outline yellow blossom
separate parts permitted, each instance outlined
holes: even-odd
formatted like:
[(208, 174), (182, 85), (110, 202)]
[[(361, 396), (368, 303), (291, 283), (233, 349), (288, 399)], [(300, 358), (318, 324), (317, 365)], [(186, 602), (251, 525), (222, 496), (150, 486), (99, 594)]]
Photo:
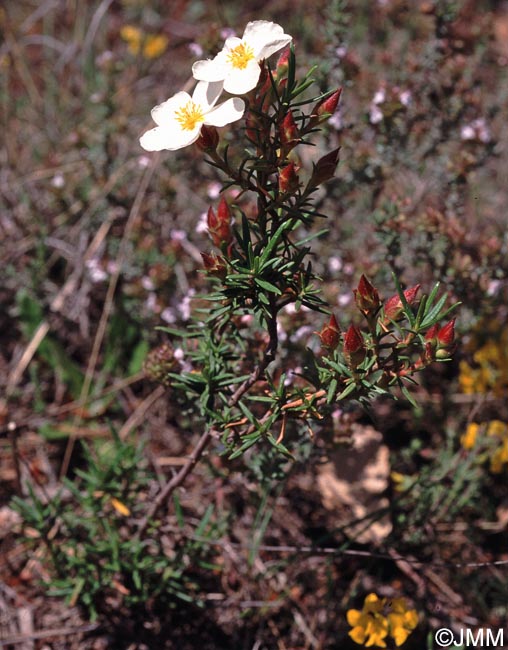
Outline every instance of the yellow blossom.
[(145, 35), (142, 30), (132, 25), (124, 25), (120, 31), (120, 36), (127, 44), (129, 52), (136, 56), (141, 53), (144, 58), (151, 59), (157, 58), (163, 54), (167, 48), (169, 41), (165, 35)]
[(347, 611), (346, 616), (348, 623), (353, 628), (348, 635), (357, 643), (366, 647), (374, 647), (383, 648), (387, 647), (385, 639), (388, 635), (392, 637), (397, 647), (401, 646), (418, 624), (418, 615), (415, 609), (408, 609), (404, 598), (397, 598), (388, 603), (386, 598), (380, 599), (376, 594), (372, 593), (365, 598), (362, 610), (351, 609)]
[(502, 441), (500, 446), (496, 449), (492, 455), (490, 463), (490, 469), (492, 473), (498, 474), (503, 471), (503, 466), (506, 465), (508, 466), (508, 437)]
[(391, 603), (392, 612), (387, 615), (389, 626), (389, 634), (394, 640), (397, 647), (401, 646), (416, 627), (418, 623), (418, 615), (415, 609), (408, 610), (404, 598), (393, 599)]
[(164, 35), (148, 35), (145, 40), (143, 48), (143, 56), (147, 59), (152, 59), (157, 58), (163, 54), (166, 50), (169, 42), (167, 37)]
[[(467, 427), (466, 431), (461, 437), (461, 443), (464, 449), (469, 450), (473, 448), (477, 443), (483, 431), (485, 447), (490, 457), (490, 471), (497, 474), (503, 471), (504, 465), (508, 465), (508, 423), (498, 420), (491, 420), (484, 424), (470, 423)], [(490, 441), (486, 440), (487, 435)]]
[(460, 362), (459, 385), (462, 392), (466, 394), (484, 393), (492, 393), (498, 397), (508, 397), (508, 328), (496, 320), (487, 323), (483, 321), (479, 323), (474, 332), (469, 347), (475, 364), (471, 365), (465, 361)]
[(508, 436), (508, 425), (500, 420), (490, 420), (487, 426), (487, 435), (494, 436), (502, 438)]
[(128, 516), (131, 514), (129, 509), (124, 503), (117, 499), (113, 497), (111, 499), (111, 504), (117, 512), (123, 516)]
[(347, 611), (346, 616), (348, 622), (353, 628), (348, 634), (356, 643), (370, 647), (378, 647), (385, 648), (386, 644), (384, 640), (388, 633), (388, 621), (381, 613), (385, 603), (385, 599), (379, 599), (376, 594), (371, 593), (365, 598), (363, 609), (361, 610), (352, 609)]
[(468, 424), (465, 434), (461, 438), (461, 443), (464, 449), (468, 450), (472, 449), (475, 445), (479, 428), (481, 428), (479, 424), (473, 422)]

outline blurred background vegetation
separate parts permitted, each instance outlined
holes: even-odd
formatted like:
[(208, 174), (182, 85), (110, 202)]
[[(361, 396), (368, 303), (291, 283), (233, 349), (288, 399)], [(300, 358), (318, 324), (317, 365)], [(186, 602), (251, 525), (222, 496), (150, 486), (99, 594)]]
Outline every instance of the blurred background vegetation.
[[(29, 648), (268, 648), (352, 648), (345, 611), (360, 606), (368, 592), (410, 601), (421, 621), (403, 647), (432, 648), (431, 632), (440, 627), (502, 627), (507, 615), (508, 437), (508, 239), (506, 221), (508, 150), (508, 3), (494, 0), (335, 0), (254, 2), (7, 0), (0, 11), (0, 107), (3, 128), (0, 166), (0, 639), (31, 638)], [(330, 232), (313, 247), (326, 298), (345, 325), (354, 315), (353, 289), (364, 272), (386, 298), (393, 293), (392, 270), (409, 286), (420, 283), (427, 293), (437, 280), (461, 305), (457, 314), (458, 345), (453, 361), (428, 372), (413, 392), (419, 408), (404, 402), (378, 402), (368, 414), (358, 409), (337, 412), (325, 435), (336, 447), (309, 441), (304, 461), (288, 466), (269, 451), (232, 462), (210, 457), (173, 500), (159, 531), (148, 531), (145, 545), (130, 544), (139, 518), (163, 481), (178, 469), (199, 433), (164, 388), (144, 378), (143, 363), (148, 351), (166, 342), (157, 325), (185, 325), (205, 284), (200, 251), (210, 248), (201, 218), (218, 194), (217, 176), (195, 148), (148, 156), (137, 139), (151, 124), (149, 109), (190, 84), (190, 64), (219, 50), (230, 29), (240, 34), (248, 20), (274, 20), (293, 36), (298, 62), (304, 72), (316, 65), (314, 94), (343, 86), (340, 108), (315, 144), (319, 153), (342, 147), (337, 177), (317, 198)], [(294, 314), (307, 336), (321, 325)], [(58, 540), (57, 575), (47, 556)], [(93, 572), (105, 556), (113, 558), (100, 576)]]

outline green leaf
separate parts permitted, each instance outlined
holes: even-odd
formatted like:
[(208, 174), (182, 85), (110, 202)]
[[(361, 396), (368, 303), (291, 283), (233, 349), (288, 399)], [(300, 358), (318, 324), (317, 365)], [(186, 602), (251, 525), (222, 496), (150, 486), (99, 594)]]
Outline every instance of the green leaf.
[(400, 389), (401, 387), (401, 391), (406, 398), (409, 402), (414, 408), (418, 408), (418, 405), (414, 398), (405, 385), (401, 384)]
[(347, 387), (337, 396), (336, 400), (339, 401), (343, 399), (348, 396), (356, 390), (357, 388), (356, 384), (352, 381), (351, 381)]
[(283, 234), (286, 230), (290, 230), (293, 226), (292, 221), (286, 221), (280, 225), (276, 231), (271, 237), (260, 258), (260, 265), (263, 266), (265, 262), (269, 259), (272, 253), (278, 244)]
[(257, 277), (255, 279), (255, 283), (263, 289), (271, 293), (274, 293), (278, 295), (282, 295), (282, 291), (277, 287), (271, 283), (261, 278)]

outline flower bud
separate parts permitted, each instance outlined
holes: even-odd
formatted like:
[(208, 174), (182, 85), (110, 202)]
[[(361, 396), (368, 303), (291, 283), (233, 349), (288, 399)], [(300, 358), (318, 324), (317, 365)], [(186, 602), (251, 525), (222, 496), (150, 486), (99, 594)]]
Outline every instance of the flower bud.
[[(384, 309), (385, 321), (396, 320), (400, 316), (403, 311), (403, 305), (398, 293), (390, 298), (385, 302)], [(411, 305), (415, 302), (418, 291), (421, 285), (419, 284), (405, 290), (404, 291), (404, 296), (408, 304)]]
[(283, 145), (293, 144), (294, 145), (299, 138), (299, 131), (296, 125), (295, 119), (292, 111), (290, 110), (285, 116), (280, 126), (279, 130), (280, 140)]
[(344, 336), (343, 352), (346, 359), (350, 366), (355, 367), (364, 359), (366, 350), (365, 348), (363, 336), (361, 330), (355, 325), (351, 324), (346, 332)]
[(219, 248), (230, 243), (232, 238), (231, 221), (231, 214), (230, 209), (224, 197), (222, 196), (216, 213), (210, 205), (207, 216), (207, 221), (209, 233), (214, 244)]
[(280, 170), (278, 182), (279, 188), (280, 193), (290, 194), (297, 191), (299, 187), (299, 178), (296, 172), (295, 164), (291, 162)]
[(439, 347), (449, 347), (453, 344), (455, 337), (455, 333), (454, 328), (456, 319), (454, 318), (444, 326), (437, 332), (437, 339)]
[(200, 252), (203, 260), (204, 267), (208, 274), (213, 276), (218, 277), (223, 281), (227, 274), (227, 268), (225, 260), (222, 256), (217, 256), (214, 252), (210, 253)]
[(321, 345), (327, 348), (331, 351), (336, 349), (340, 341), (340, 328), (334, 314), (332, 314), (330, 318), (329, 323), (323, 326), (322, 330), (318, 334), (321, 340)]
[(212, 152), (216, 151), (219, 141), (219, 135), (217, 129), (213, 126), (204, 125), (201, 127), (201, 131), (196, 144), (202, 151), (207, 152)]
[(263, 113), (268, 112), (272, 98), (273, 93), (272, 82), (268, 68), (264, 62), (260, 63), (261, 70), (260, 75), (255, 93), (255, 99), (254, 106)]
[(287, 73), (289, 65), (290, 50), (289, 46), (283, 49), (278, 59), (276, 66), (276, 77), (279, 82)]
[(309, 129), (313, 127), (332, 116), (335, 112), (337, 108), (341, 94), (343, 88), (339, 88), (323, 99), (318, 102), (314, 107), (312, 111), (308, 125)]
[(358, 308), (364, 313), (375, 313), (381, 305), (377, 289), (372, 285), (363, 273), (358, 284), (358, 288), (354, 292), (355, 301)]
[(339, 160), (339, 153), (340, 147), (322, 157), (314, 166), (313, 172), (308, 184), (308, 188), (313, 188), (318, 186), (322, 183), (327, 181), (334, 177), (336, 168)]
[(425, 336), (425, 341), (429, 342), (431, 345), (436, 346), (437, 344), (437, 334), (439, 330), (440, 329), (438, 324), (437, 323), (430, 327)]

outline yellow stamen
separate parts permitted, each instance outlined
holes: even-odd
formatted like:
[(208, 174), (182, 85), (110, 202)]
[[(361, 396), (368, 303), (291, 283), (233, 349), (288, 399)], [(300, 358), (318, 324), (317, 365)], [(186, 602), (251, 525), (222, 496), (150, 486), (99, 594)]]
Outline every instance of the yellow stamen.
[(229, 62), (231, 63), (234, 68), (245, 69), (250, 61), (254, 59), (254, 51), (251, 46), (241, 43), (238, 46), (230, 50), (227, 57)]
[(176, 121), (180, 124), (183, 130), (194, 130), (197, 124), (204, 122), (204, 115), (201, 107), (190, 100), (186, 105), (179, 110), (175, 112)]

